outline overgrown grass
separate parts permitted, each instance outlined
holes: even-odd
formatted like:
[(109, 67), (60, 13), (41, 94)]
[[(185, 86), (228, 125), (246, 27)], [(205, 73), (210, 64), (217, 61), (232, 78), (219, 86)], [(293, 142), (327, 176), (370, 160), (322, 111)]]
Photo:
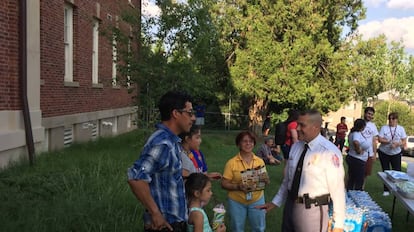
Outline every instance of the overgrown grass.
[[(146, 137), (150, 134), (146, 131), (135, 131), (113, 138), (107, 138), (81, 145), (75, 145), (63, 151), (43, 154), (37, 158), (35, 166), (31, 167), (24, 163), (12, 167), (0, 172), (0, 231), (112, 231), (142, 231), (142, 207), (132, 194), (126, 182), (126, 170), (138, 156)], [(202, 149), (206, 156), (210, 171), (217, 171), (222, 172), (225, 162), (238, 152), (234, 142), (236, 131), (203, 131), (203, 138)], [(368, 180), (366, 188), (374, 200), (387, 212), (391, 212), (392, 204), (392, 197), (382, 197), (382, 185), (377, 175), (372, 175)], [(393, 231), (411, 231), (414, 226), (414, 216), (410, 216), (409, 221), (405, 222), (406, 210), (397, 200), (393, 224)], [(269, 166), (268, 171), (272, 182), (266, 189), (266, 200), (270, 201), (278, 189), (282, 179), (282, 166)], [(267, 231), (280, 231), (282, 209), (275, 209), (267, 215)], [(221, 189), (218, 181), (213, 182), (214, 198), (206, 208), (207, 214), (212, 214), (211, 209), (216, 202), (225, 202), (226, 192)], [(375, 171), (380, 170), (378, 161), (375, 166)]]

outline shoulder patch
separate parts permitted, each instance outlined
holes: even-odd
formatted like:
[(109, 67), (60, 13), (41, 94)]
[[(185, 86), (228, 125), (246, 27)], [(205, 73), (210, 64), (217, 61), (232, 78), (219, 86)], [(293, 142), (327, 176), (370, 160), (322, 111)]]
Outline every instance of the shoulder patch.
[(340, 164), (340, 162), (338, 156), (336, 154), (332, 154), (332, 162), (335, 167), (339, 168)]

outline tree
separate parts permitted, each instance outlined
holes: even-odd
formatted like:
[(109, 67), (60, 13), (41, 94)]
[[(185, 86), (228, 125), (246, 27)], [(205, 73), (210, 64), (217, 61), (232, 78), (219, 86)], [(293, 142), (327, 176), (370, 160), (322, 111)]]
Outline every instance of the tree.
[[(283, 113), (289, 108), (305, 109), (310, 108), (318, 109), (323, 113), (337, 109), (351, 99), (364, 100), (386, 90), (396, 90), (408, 99), (413, 99), (414, 94), (411, 87), (414, 80), (413, 67), (413, 58), (406, 57), (400, 42), (393, 42), (389, 48), (384, 35), (364, 42), (360, 37), (354, 35), (359, 20), (365, 16), (365, 10), (361, 0), (295, 0), (189, 0), (184, 3), (170, 0), (157, 0), (162, 13), (159, 18), (148, 18), (143, 21), (142, 26), (140, 59), (126, 63), (125, 69), (139, 85), (141, 104), (149, 104), (148, 108), (154, 108), (155, 100), (168, 89), (186, 90), (208, 104), (216, 104), (218, 109), (226, 110), (229, 97), (233, 103), (232, 109), (242, 113), (248, 113), (250, 118), (249, 127), (258, 131), (264, 115), (270, 111)], [(344, 30), (350, 31), (343, 37)]]
[(355, 87), (355, 99), (357, 100), (366, 101), (367, 98), (378, 95), (381, 92), (385, 91), (387, 80), (383, 77), (387, 74), (388, 54), (388, 49), (386, 39), (384, 35), (364, 41), (360, 36), (354, 37), (349, 48), (351, 52), (351, 62), (349, 66), (353, 73), (354, 78), (353, 83)]
[(414, 55), (413, 57), (412, 55), (408, 57), (408, 60), (406, 66), (406, 73), (405, 77), (406, 77), (407, 84), (405, 87), (405, 92), (404, 90), (405, 95), (404, 96), (411, 106), (414, 101)]
[(342, 42), (339, 38), (344, 25), (350, 25), (351, 32), (355, 29), (358, 21), (365, 14), (360, 1), (322, 1), (300, 0), (294, 1), (238, 0), (226, 1), (218, 1), (215, 12), (217, 23), (222, 29), (221, 42), (226, 49), (227, 61), (235, 94), (250, 99), (249, 114), (251, 121), (250, 126), (257, 128), (268, 110), (269, 104), (274, 104), (299, 108), (315, 108), (325, 112), (339, 108), (340, 104), (349, 100), (353, 95), (352, 82), (352, 76), (347, 68), (350, 62), (347, 58), (348, 51), (342, 49)]
[(406, 55), (401, 42), (395, 42), (387, 43), (387, 38), (383, 35), (364, 41), (359, 37), (355, 37), (353, 41), (354, 46), (349, 49), (353, 51), (352, 56), (353, 61), (352, 66), (355, 78), (356, 99), (366, 101), (367, 98), (375, 96), (382, 92), (388, 92), (391, 101), (406, 101), (411, 102), (413, 79), (411, 58)]
[[(218, 104), (217, 95), (223, 100), (228, 85), (227, 81), (228, 71), (218, 39), (216, 26), (212, 22), (209, 12), (212, 1), (202, 0), (190, 0), (186, 3), (179, 3), (169, 0), (158, 0), (157, 4), (162, 12), (160, 17), (142, 17), (137, 12), (125, 11), (120, 20), (141, 24), (141, 33), (133, 36), (139, 38), (139, 54), (133, 54), (124, 46), (119, 46), (120, 57), (125, 58), (126, 62), (118, 65), (124, 77), (129, 76), (132, 82), (137, 84), (139, 93), (138, 104), (140, 112), (144, 118), (154, 118), (152, 112), (159, 97), (169, 89), (184, 90), (190, 93), (198, 101)], [(119, 44), (129, 44), (130, 34), (124, 34), (114, 26), (109, 34), (115, 33)], [(151, 125), (153, 122), (148, 121)]]

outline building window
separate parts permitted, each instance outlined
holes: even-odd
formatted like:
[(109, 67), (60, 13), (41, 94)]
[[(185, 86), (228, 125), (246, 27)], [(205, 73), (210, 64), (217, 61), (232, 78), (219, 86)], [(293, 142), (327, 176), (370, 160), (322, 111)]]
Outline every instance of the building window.
[(91, 139), (94, 140), (96, 140), (97, 139), (99, 134), (97, 122), (96, 122), (92, 123)]
[(70, 146), (73, 142), (73, 124), (72, 126), (65, 128), (64, 129), (64, 147), (66, 147)]
[(131, 87), (131, 59), (132, 57), (131, 38), (129, 38), (128, 43), (128, 48), (127, 46), (128, 52), (127, 50), (128, 54), (127, 69), (127, 86), (128, 88)]
[(65, 68), (64, 81), (67, 82), (73, 82), (73, 8), (70, 4), (65, 4), (64, 9), (64, 33), (65, 55)]
[(98, 84), (99, 80), (98, 79), (98, 72), (99, 56), (99, 52), (98, 54), (99, 48), (99, 22), (98, 20), (94, 20), (93, 29), (93, 39), (92, 58), (92, 83), (94, 84)]
[(112, 84), (114, 87), (117, 86), (117, 45), (116, 36), (114, 33), (112, 40)]

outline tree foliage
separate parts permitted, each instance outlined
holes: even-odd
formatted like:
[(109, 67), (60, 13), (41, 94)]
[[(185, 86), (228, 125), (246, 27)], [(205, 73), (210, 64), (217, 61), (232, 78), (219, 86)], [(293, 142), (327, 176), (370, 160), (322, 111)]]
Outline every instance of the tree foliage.
[[(130, 23), (141, 23), (140, 34), (133, 35), (139, 39), (139, 52), (131, 56), (126, 48), (119, 47), (118, 53), (124, 58), (129, 57), (128, 62), (118, 65), (124, 76), (131, 76), (131, 81), (135, 83), (138, 88), (139, 109), (148, 117), (149, 112), (156, 108), (156, 102), (167, 90), (184, 90), (192, 94), (196, 102), (201, 102), (219, 104), (220, 100), (227, 101), (225, 94), (228, 84), (228, 69), (226, 65), (220, 44), (218, 40), (216, 25), (212, 23), (209, 12), (212, 2), (207, 0), (191, 0), (184, 4), (169, 0), (160, 0), (156, 2), (162, 11), (160, 17), (142, 16), (138, 12), (125, 11), (121, 18)], [(119, 33), (117, 37), (119, 44), (127, 44), (131, 36), (118, 30), (114, 26), (113, 31)]]
[(364, 9), (360, 1), (315, 1), (307, 0), (287, 1), (251, 0), (227, 1), (223, 0), (218, 2), (216, 19), (221, 27), (221, 42), (227, 50), (227, 62), (235, 94), (249, 98), (251, 103), (249, 113), (253, 125), (258, 123), (271, 104), (284, 107), (309, 108), (315, 108), (325, 112), (338, 109), (342, 103), (352, 98), (352, 74), (348, 69), (349, 62), (347, 50), (341, 49), (343, 41), (339, 39), (345, 25), (350, 26), (351, 31), (356, 30), (357, 21), (364, 16)]
[(288, 108), (315, 108), (325, 113), (336, 110), (351, 99), (364, 100), (383, 91), (392, 90), (399, 93), (398, 97), (413, 101), (414, 59), (404, 53), (401, 41), (388, 44), (384, 35), (365, 41), (355, 34), (359, 20), (365, 17), (365, 10), (361, 0), (223, 0), (190, 0), (186, 1), (156, 0), (161, 12), (160, 18), (143, 18), (141, 35), (139, 58), (128, 63), (126, 70), (133, 75), (133, 80), (138, 83), (140, 95), (140, 105), (146, 104), (154, 106), (154, 101), (168, 89), (179, 89), (188, 91), (197, 99), (224, 111), (228, 109), (227, 104), (231, 100), (233, 112), (249, 114), (251, 127), (260, 125), (264, 115), (270, 111), (283, 114)]
[(351, 48), (353, 62), (351, 67), (353, 70), (355, 78), (354, 81), (355, 91), (356, 89), (355, 99), (364, 101), (368, 98), (374, 98), (380, 93), (386, 91), (390, 93), (390, 98), (395, 101), (406, 101), (410, 102), (414, 95), (413, 87), (414, 81), (412, 72), (413, 70), (413, 57), (406, 54), (401, 42), (392, 41), (389, 45), (387, 39), (383, 34), (379, 36), (368, 40), (363, 40), (359, 37), (354, 38), (353, 43), (354, 44)]

